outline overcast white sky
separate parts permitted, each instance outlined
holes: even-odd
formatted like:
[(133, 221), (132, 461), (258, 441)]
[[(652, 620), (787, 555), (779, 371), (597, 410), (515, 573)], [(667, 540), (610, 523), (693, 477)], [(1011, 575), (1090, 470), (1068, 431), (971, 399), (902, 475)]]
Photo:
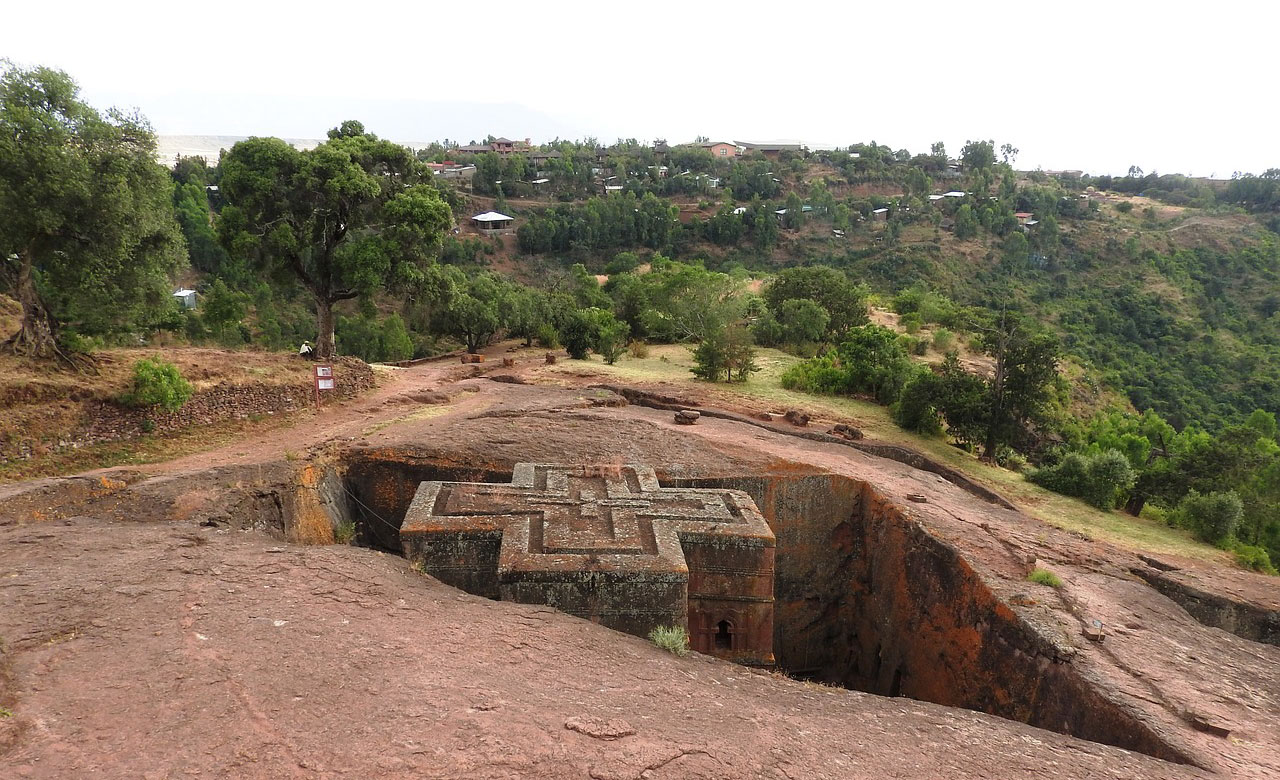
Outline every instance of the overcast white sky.
[(1158, 171), (1221, 176), (1279, 166), (1280, 99), (1275, 43), (1280, 7), (1274, 0), (1011, 2), (667, 2), (612, 3), (541, 0), (439, 3), (368, 0), (361, 2), (60, 2), (10, 4), (0, 17), (0, 58), (64, 68), (80, 83), (90, 103), (140, 108), (161, 134), (256, 135), (315, 138), (344, 119), (357, 118), (377, 134), (402, 141), (481, 138), (488, 133), (516, 138), (586, 137), (690, 140), (696, 135), (739, 140), (800, 139), (813, 144), (871, 141), (919, 152), (941, 139), (953, 154), (970, 138), (989, 138), (1021, 148), (1018, 168), (1073, 168), (1123, 174), (1131, 164)]

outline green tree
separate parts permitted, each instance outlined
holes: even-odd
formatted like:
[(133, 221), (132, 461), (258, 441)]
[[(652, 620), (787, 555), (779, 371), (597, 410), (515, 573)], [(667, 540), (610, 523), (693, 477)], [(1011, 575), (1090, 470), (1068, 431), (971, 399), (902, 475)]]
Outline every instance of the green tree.
[(827, 338), (833, 341), (838, 340), (852, 328), (865, 324), (868, 320), (867, 298), (869, 293), (863, 286), (855, 284), (842, 272), (824, 265), (785, 269), (764, 290), (764, 298), (774, 316), (781, 320), (782, 307), (785, 301), (793, 299), (807, 299), (818, 303), (829, 315)]
[(225, 250), (217, 243), (217, 237), (212, 225), (207, 192), (202, 184), (192, 182), (177, 185), (174, 194), (174, 210), (183, 234), (186, 240), (191, 263), (195, 268), (208, 273), (225, 272), (227, 257)]
[(452, 220), (450, 209), (430, 182), (430, 174), (409, 149), (365, 133), (360, 123), (349, 121), (329, 133), (329, 139), (312, 150), (300, 151), (277, 138), (253, 138), (235, 144), (222, 161), (221, 189), (227, 203), (218, 220), (219, 239), (233, 256), (243, 257), (268, 274), (287, 269), (312, 296), (316, 311), (316, 353), (323, 360), (335, 355), (333, 304), (397, 285), (414, 286), (434, 259), (442, 236)]
[(773, 207), (769, 204), (756, 199), (751, 213), (753, 214), (752, 233), (757, 247), (762, 250), (770, 250), (777, 244), (779, 233), (778, 226)]
[(961, 152), (961, 160), (966, 170), (971, 172), (991, 169), (995, 163), (995, 149), (993, 140), (986, 141), (967, 141)]
[(751, 374), (759, 370), (755, 360), (754, 344), (751, 331), (741, 324), (734, 324), (726, 330), (724, 340), (724, 358), (727, 381), (745, 382)]
[(205, 323), (222, 342), (235, 341), (243, 342), (236, 333), (233, 339), (230, 331), (241, 323), (247, 314), (250, 297), (246, 294), (230, 289), (221, 278), (216, 278), (205, 292), (200, 303), (200, 309)]
[(596, 319), (595, 332), (594, 351), (601, 355), (607, 364), (613, 365), (626, 349), (630, 329), (626, 323), (618, 320), (611, 312), (604, 310), (594, 310), (599, 312)]
[(380, 341), (382, 354), (381, 359), (385, 361), (393, 361), (408, 360), (414, 356), (414, 344), (402, 317), (397, 313), (393, 313), (383, 320), (381, 327)]
[(729, 350), (727, 335), (727, 329), (721, 328), (707, 334), (693, 350), (692, 355), (694, 366), (691, 371), (696, 378), (711, 382), (717, 382), (728, 370)]
[(782, 329), (782, 340), (787, 343), (796, 345), (820, 341), (827, 332), (830, 316), (826, 309), (815, 301), (808, 299), (789, 299), (783, 302), (777, 319)]
[(171, 180), (155, 161), (155, 138), (144, 118), (111, 110), (104, 116), (80, 99), (78, 87), (66, 73), (42, 67), (24, 69), (0, 60), (0, 230), (0, 283), (23, 307), (19, 329), (1, 347), (18, 354), (45, 358), (62, 355), (57, 339), (60, 323), (70, 323), (81, 329), (100, 332), (135, 324), (170, 305), (167, 277), (186, 261), (182, 239), (173, 215)]
[(466, 284), (465, 288), (454, 296), (444, 314), (446, 329), (463, 339), (468, 352), (473, 354), (490, 342), (493, 336), (502, 326), (507, 308), (509, 289), (506, 282), (487, 272), (475, 276)]
[(994, 458), (998, 446), (1009, 444), (1026, 431), (1028, 426), (1040, 421), (1047, 410), (1053, 384), (1057, 378), (1058, 342), (1048, 334), (1034, 333), (1013, 314), (1001, 313), (994, 329), (985, 336), (984, 350), (996, 360), (994, 375), (990, 383), (987, 429), (984, 439), (984, 458)]
[(559, 332), (560, 340), (571, 358), (579, 360), (587, 359), (590, 348), (598, 339), (598, 320), (589, 310), (581, 309), (571, 313), (561, 327)]
[(977, 235), (979, 223), (973, 212), (972, 207), (967, 203), (960, 206), (956, 211), (954, 232), (957, 239), (968, 239)]
[(789, 230), (799, 230), (804, 226), (805, 220), (805, 214), (803, 210), (803, 202), (797, 192), (793, 191), (788, 194), (785, 203), (786, 212), (784, 221)]

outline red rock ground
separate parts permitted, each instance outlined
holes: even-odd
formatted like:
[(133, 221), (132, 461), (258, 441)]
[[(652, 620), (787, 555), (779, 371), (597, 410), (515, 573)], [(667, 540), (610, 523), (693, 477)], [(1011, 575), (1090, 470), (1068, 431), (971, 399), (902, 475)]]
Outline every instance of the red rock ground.
[[(471, 370), (438, 363), (401, 372), (374, 395), (309, 428), (274, 432), (263, 440), (154, 467), (0, 487), (0, 708), (0, 767), (13, 777), (709, 777), (1127, 777), (1280, 777), (1280, 650), (1207, 627), (1128, 573), (1135, 555), (1056, 531), (1018, 512), (999, 509), (928, 473), (832, 444), (807, 441), (723, 419), (677, 428), (666, 411), (591, 406), (596, 392), (456, 379)], [(296, 458), (322, 457), (335, 448), (413, 448), (447, 460), (501, 465), (523, 460), (650, 462), (669, 473), (730, 474), (800, 463), (869, 482), (931, 534), (953, 546), (1011, 612), (1050, 641), (1072, 648), (1081, 673), (1205, 768), (1175, 764), (966, 710), (803, 683), (698, 656), (677, 658), (639, 640), (539, 607), (486, 601), (443, 586), (394, 556), (345, 546), (303, 547), (224, 521), (299, 468)], [(1068, 582), (1059, 598), (1021, 606), (1027, 558), (1045, 561)], [(1275, 603), (1274, 584), (1232, 572), (1225, 580), (1238, 598)], [(1081, 639), (1082, 620), (1104, 616), (1110, 634), (1101, 645)], [(407, 397), (432, 390), (453, 397), (449, 405), (424, 405)], [(1214, 572), (1206, 571), (1199, 585), (1214, 588)]]

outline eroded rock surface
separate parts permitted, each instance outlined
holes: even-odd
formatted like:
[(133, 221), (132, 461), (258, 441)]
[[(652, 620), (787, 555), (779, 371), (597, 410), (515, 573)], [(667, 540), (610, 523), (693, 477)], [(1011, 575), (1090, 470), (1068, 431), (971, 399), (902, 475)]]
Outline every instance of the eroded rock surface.
[[(20, 776), (140, 775), (513, 777), (1117, 777), (1280, 776), (1280, 649), (1212, 628), (1132, 573), (1139, 556), (1062, 532), (967, 492), (941, 476), (841, 444), (789, 435), (737, 419), (703, 416), (698, 426), (676, 427), (669, 410), (594, 405), (589, 390), (466, 380), (449, 384), (458, 401), (383, 427), (344, 423), (350, 433), (295, 460), (213, 454), (198, 462), (0, 488), (0, 635), (5, 642), (0, 728), (0, 762)], [(664, 486), (740, 489), (753, 497), (777, 537), (775, 652), (784, 668), (827, 684), (802, 683), (694, 655), (680, 659), (639, 640), (548, 609), (469, 596), (411, 570), (403, 559), (371, 549), (290, 545), (355, 522), (362, 544), (397, 551), (403, 514), (422, 480), (506, 482), (516, 462), (653, 463)], [(1198, 589), (1268, 610), (1257, 575), (1197, 570)], [(1032, 566), (1050, 567), (1065, 583), (1059, 590), (1026, 582)], [(1064, 735), (1074, 734), (1191, 764), (1176, 763)], [(1105, 641), (1085, 638), (1101, 622)]]

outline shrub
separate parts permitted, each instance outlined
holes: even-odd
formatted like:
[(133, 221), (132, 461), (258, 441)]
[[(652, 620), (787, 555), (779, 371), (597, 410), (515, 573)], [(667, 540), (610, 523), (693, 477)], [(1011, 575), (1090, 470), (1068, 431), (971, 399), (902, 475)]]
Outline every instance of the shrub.
[(1107, 450), (1090, 458), (1087, 468), (1087, 480), (1085, 493), (1082, 497), (1091, 504), (1101, 509), (1110, 510), (1114, 508), (1122, 497), (1135, 485), (1136, 475), (1127, 457), (1118, 450)]
[(638, 359), (644, 359), (648, 357), (650, 352), (648, 344), (642, 340), (637, 339), (631, 341), (628, 347), (628, 351), (631, 357)]
[(1056, 465), (1037, 469), (1028, 474), (1028, 479), (1034, 483), (1061, 494), (1080, 498), (1101, 510), (1111, 511), (1127, 491), (1132, 488), (1136, 480), (1136, 475), (1127, 458), (1117, 450), (1107, 450), (1091, 457), (1077, 452), (1069, 453)]
[(184, 379), (175, 365), (159, 358), (148, 358), (137, 361), (134, 366), (133, 384), (131, 390), (122, 397), (123, 402), (129, 406), (138, 407), (158, 406), (169, 411), (175, 411), (181, 408), (190, 398), (193, 393), (192, 385)]
[(571, 358), (580, 360), (586, 359), (590, 348), (597, 336), (595, 320), (584, 310), (574, 311), (566, 321), (559, 334), (562, 341)]
[(691, 371), (697, 378), (706, 381), (717, 382), (726, 371), (728, 363), (728, 343), (722, 331), (721, 331), (710, 334), (699, 343), (692, 353), (692, 358), (695, 364)]
[(946, 353), (952, 349), (954, 342), (954, 334), (949, 330), (945, 328), (940, 328), (934, 332), (932, 343), (933, 347), (937, 352)]
[(551, 349), (555, 349), (560, 347), (560, 342), (559, 335), (555, 327), (549, 323), (543, 323), (536, 329), (535, 339), (539, 346)]
[(1233, 548), (1238, 565), (1242, 567), (1270, 575), (1277, 575), (1277, 570), (1272, 564), (1268, 553), (1263, 547), (1238, 543)]
[(598, 319), (596, 331), (596, 338), (592, 348), (601, 355), (607, 364), (613, 365), (626, 349), (629, 327), (626, 322), (618, 321), (610, 312), (603, 312), (608, 316)]
[(678, 656), (685, 656), (688, 652), (688, 635), (685, 628), (678, 626), (661, 626), (653, 629), (649, 634), (648, 639), (658, 647)]
[(334, 533), (335, 543), (342, 545), (347, 545), (351, 543), (355, 537), (357, 529), (354, 521), (349, 520), (340, 524)]
[(1004, 468), (1014, 471), (1021, 472), (1025, 470), (1028, 464), (1027, 458), (1023, 455), (1007, 445), (1001, 445), (997, 450), (995, 454), (995, 460), (998, 465)]
[(918, 332), (923, 324), (921, 315), (917, 312), (912, 312), (901, 316), (899, 322), (908, 334), (914, 334)]
[(1168, 512), (1163, 508), (1150, 503), (1145, 503), (1139, 513), (1140, 518), (1163, 524), (1169, 524)]
[(614, 275), (629, 272), (635, 269), (641, 264), (638, 256), (631, 252), (624, 252), (618, 254), (609, 262), (604, 266), (605, 274)]
[(927, 436), (936, 436), (942, 432), (942, 420), (937, 406), (941, 390), (939, 378), (931, 372), (923, 370), (906, 382), (893, 409), (894, 420), (903, 429)]
[(406, 360), (413, 357), (414, 345), (403, 320), (398, 313), (393, 313), (382, 322), (380, 339), (381, 345), (382, 359), (386, 361)]
[(1133, 206), (1132, 202), (1127, 201), (1123, 201), (1116, 205), (1116, 210), (1126, 214), (1131, 212), (1133, 210)]
[(1180, 503), (1174, 513), (1176, 524), (1189, 530), (1200, 540), (1221, 546), (1232, 538), (1243, 511), (1243, 506), (1240, 498), (1234, 491), (1216, 492), (1205, 494), (1192, 490)]
[(1060, 588), (1063, 584), (1062, 580), (1051, 571), (1041, 568), (1036, 568), (1028, 574), (1026, 579), (1031, 582), (1055, 588)]

